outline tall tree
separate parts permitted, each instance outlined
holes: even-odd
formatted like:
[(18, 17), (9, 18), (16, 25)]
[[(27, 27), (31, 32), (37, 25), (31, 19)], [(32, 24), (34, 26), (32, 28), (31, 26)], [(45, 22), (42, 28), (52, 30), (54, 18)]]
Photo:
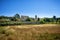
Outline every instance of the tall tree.
[(56, 19), (56, 16), (53, 16), (53, 19)]
[(15, 14), (15, 16), (13, 17), (20, 19), (20, 15), (19, 14)]
[(40, 19), (39, 17), (37, 21), (40, 21)]

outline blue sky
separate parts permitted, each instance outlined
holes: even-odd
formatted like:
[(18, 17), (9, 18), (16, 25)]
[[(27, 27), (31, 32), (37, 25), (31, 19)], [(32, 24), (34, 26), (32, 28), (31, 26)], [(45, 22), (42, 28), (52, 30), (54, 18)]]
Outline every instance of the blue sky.
[(26, 15), (27, 16), (34, 17), (36, 15), (39, 17), (52, 17), (54, 15), (58, 17), (60, 17), (60, 0), (0, 0), (0, 15), (9, 16), (13, 16), (17, 13), (21, 15)]

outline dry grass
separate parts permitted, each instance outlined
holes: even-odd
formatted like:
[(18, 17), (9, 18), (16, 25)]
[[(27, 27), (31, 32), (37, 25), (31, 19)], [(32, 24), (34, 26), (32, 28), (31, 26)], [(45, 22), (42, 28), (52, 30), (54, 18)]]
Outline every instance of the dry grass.
[(2, 27), (6, 30), (4, 34), (0, 33), (0, 40), (60, 40), (60, 25), (58, 24), (42, 24), (38, 25), (24, 25), (12, 26)]

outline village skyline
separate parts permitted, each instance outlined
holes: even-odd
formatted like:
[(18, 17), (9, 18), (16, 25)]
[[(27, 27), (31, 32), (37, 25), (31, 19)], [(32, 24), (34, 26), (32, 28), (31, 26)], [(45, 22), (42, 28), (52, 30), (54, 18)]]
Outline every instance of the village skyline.
[(38, 15), (33, 15), (33, 17), (31, 16), (26, 15), (22, 15), (18, 13), (17, 13), (11, 16), (10, 14), (10, 16), (4, 15), (0, 15), (1, 16), (9, 17), (13, 17), (17, 14), (21, 17), (23, 16), (24, 17), (36, 18), (34, 17), (37, 16), (38, 19), (39, 18), (53, 18), (51, 17), (56, 16), (56, 18), (60, 18), (60, 16), (58, 17), (55, 15), (54, 15), (50, 17), (46, 16), (42, 17), (39, 17)]

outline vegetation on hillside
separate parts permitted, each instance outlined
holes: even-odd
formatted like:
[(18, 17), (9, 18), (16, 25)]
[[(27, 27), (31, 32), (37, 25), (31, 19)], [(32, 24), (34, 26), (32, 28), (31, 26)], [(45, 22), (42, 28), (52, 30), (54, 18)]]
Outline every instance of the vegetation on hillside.
[[(7, 17), (7, 16), (0, 16), (0, 26), (4, 26), (4, 25), (21, 25), (21, 24), (60, 24), (60, 17), (58, 18), (55, 16), (52, 17), (52, 18), (37, 18), (37, 15), (36, 18), (30, 18), (30, 17), (27, 17), (26, 20), (25, 17), (21, 19), (20, 15), (19, 14), (14, 15), (13, 17)], [(23, 19), (24, 21), (21, 20)], [(25, 19), (25, 20), (24, 19)]]

